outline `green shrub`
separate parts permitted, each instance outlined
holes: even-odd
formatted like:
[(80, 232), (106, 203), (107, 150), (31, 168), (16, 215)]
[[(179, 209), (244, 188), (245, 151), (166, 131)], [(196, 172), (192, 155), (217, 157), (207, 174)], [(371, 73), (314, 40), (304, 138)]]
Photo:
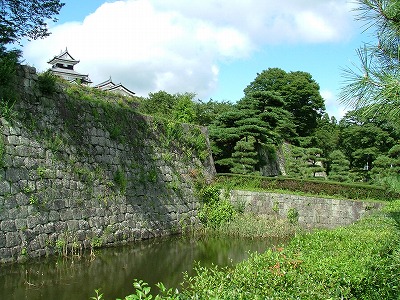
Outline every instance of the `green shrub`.
[(17, 112), (14, 112), (13, 107), (18, 98), (18, 94), (16, 90), (16, 76), (18, 63), (21, 53), (19, 50), (15, 50), (7, 51), (4, 45), (0, 45), (0, 112), (1, 116), (8, 120), (12, 120), (15, 116)]
[(299, 217), (299, 213), (296, 208), (291, 208), (288, 210), (287, 217), (288, 221), (292, 224), (297, 224), (298, 222)]
[(287, 220), (273, 218), (269, 218), (265, 216), (255, 215), (247, 213), (239, 214), (238, 212), (232, 220), (217, 229), (216, 234), (225, 234), (223, 235), (251, 238), (280, 238), (278, 239), (287, 238), (292, 238), (297, 233), (302, 231), (301, 227), (296, 224), (292, 224)]
[(45, 95), (50, 95), (54, 94), (57, 90), (56, 81), (57, 83), (57, 78), (51, 71), (47, 71), (38, 75), (38, 89)]
[(114, 177), (114, 181), (117, 187), (118, 186), (120, 190), (120, 191), (124, 193), (126, 191), (127, 183), (127, 179), (125, 173), (120, 169), (118, 169), (115, 174)]
[(203, 203), (201, 210), (200, 208), (199, 217), (200, 221), (207, 227), (213, 228), (217, 228), (226, 223), (232, 220), (236, 214), (236, 211), (233, 205), (227, 200), (220, 197), (220, 192), (218, 188), (214, 186), (205, 186), (200, 192), (200, 198)]

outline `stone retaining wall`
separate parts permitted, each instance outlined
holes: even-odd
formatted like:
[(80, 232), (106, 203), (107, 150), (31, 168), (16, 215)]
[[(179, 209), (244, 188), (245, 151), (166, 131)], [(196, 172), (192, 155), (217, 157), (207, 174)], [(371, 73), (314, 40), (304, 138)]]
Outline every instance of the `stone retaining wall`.
[[(199, 180), (211, 180), (215, 173), (205, 129), (181, 124), (165, 124), (116, 105), (107, 105), (101, 101), (88, 101), (85, 94), (76, 93), (76, 97), (69, 96), (60, 88), (50, 95), (43, 94), (38, 86), (38, 77), (34, 68), (23, 66), (19, 71), (20, 98), (13, 108), (18, 114), (8, 121), (1, 119), (0, 159), (2, 167), (0, 171), (0, 262), (8, 262), (60, 252), (78, 252), (84, 249), (130, 242), (131, 241), (181, 232), (184, 227), (198, 224), (197, 213), (200, 204), (195, 196), (194, 184)], [(199, 137), (203, 154), (192, 144)]]
[(380, 208), (383, 205), (379, 203), (344, 200), (328, 199), (324, 198), (282, 194), (232, 190), (229, 196), (232, 203), (236, 206), (244, 208), (246, 212), (280, 218), (293, 218), (301, 225), (307, 228), (334, 228), (351, 224), (360, 219), (363, 215), (372, 210)]

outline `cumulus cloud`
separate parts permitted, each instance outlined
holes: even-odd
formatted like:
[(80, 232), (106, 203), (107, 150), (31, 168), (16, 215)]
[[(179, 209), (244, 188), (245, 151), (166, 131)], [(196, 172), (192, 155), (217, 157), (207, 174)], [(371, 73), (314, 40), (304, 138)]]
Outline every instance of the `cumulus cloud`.
[(294, 0), (286, 1), (264, 0), (234, 0), (230, 1), (210, 0), (197, 1), (177, 0), (126, 0), (105, 3), (81, 22), (72, 22), (56, 25), (51, 29), (52, 35), (45, 39), (27, 43), (24, 49), (24, 56), (27, 62), (42, 70), (48, 69), (47, 61), (67, 46), (70, 54), (82, 62), (75, 67), (77, 71), (88, 74), (95, 83), (108, 79), (111, 74), (114, 81), (121, 82), (141, 96), (161, 89), (170, 92), (196, 92), (199, 98), (208, 97), (216, 87), (218, 83), (219, 63), (247, 57), (266, 44), (277, 43), (313, 43), (334, 42), (347, 37), (343, 33), (348, 33), (351, 20), (347, 0)]
[(337, 97), (332, 91), (328, 90), (321, 90), (320, 93), (323, 98), (325, 101), (326, 111), (330, 117), (334, 116), (337, 120), (339, 120), (347, 113), (348, 109), (344, 106), (340, 104), (339, 103)]

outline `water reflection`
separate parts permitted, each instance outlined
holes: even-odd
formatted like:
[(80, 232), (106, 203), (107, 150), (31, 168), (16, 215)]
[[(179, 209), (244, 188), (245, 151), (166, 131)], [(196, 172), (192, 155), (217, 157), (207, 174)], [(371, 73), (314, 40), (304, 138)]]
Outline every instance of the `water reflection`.
[(260, 239), (241, 239), (225, 237), (208, 236), (195, 238), (173, 237), (146, 241), (125, 246), (104, 249), (97, 251), (94, 259), (88, 253), (79, 259), (75, 258), (64, 259), (58, 258), (36, 260), (30, 263), (9, 265), (0, 267), (0, 299), (25, 299), (34, 300), (38, 299), (77, 300), (87, 300), (94, 295), (94, 290), (100, 288), (106, 299), (122, 298), (133, 292), (132, 281), (136, 278), (141, 279), (153, 285), (158, 282), (162, 282), (168, 287), (178, 287), (183, 278), (183, 272), (188, 272), (192, 275), (195, 262), (199, 262), (203, 265), (208, 266), (215, 264), (226, 266), (234, 264), (247, 258), (250, 252), (262, 252), (273, 245), (283, 241)]

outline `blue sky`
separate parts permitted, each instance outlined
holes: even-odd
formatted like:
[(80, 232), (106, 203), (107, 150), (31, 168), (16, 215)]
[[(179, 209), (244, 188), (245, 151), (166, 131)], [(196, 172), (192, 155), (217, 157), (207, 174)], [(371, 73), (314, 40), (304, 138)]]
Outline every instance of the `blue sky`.
[(217, 101), (238, 101), (243, 95), (243, 90), (259, 73), (268, 68), (277, 67), (287, 71), (308, 71), (320, 86), (329, 114), (339, 119), (347, 109), (338, 103), (337, 97), (343, 82), (342, 69), (358, 63), (355, 50), (370, 37), (361, 30), (362, 23), (354, 21), (354, 1), (342, 0), (226, 0), (127, 0), (123, 1), (85, 0), (64, 0), (65, 4), (60, 13), (58, 22), (50, 25), (52, 35), (46, 39), (24, 43), (24, 61), (42, 71), (49, 67), (47, 61), (67, 47), (71, 55), (81, 61), (76, 67), (77, 71), (88, 74), (95, 84), (105, 80), (111, 76), (115, 82), (121, 82), (140, 96), (145, 96), (150, 92), (164, 90), (171, 93), (182, 92), (195, 92), (198, 98), (206, 101), (211, 98)]

